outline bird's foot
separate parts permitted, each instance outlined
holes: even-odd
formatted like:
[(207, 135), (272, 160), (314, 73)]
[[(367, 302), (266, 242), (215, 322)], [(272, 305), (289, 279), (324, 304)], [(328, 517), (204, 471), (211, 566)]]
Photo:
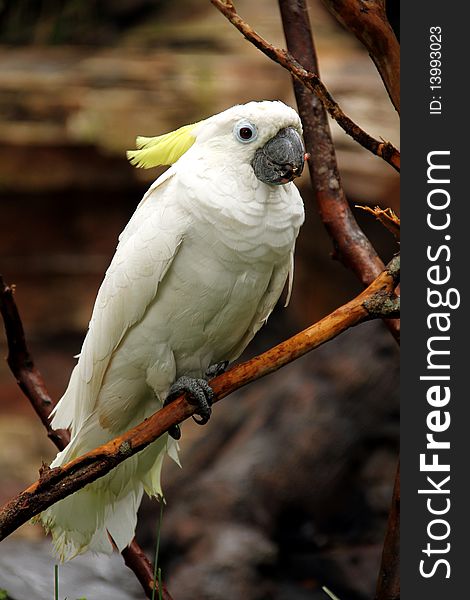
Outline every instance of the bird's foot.
[[(186, 376), (182, 376), (172, 385), (163, 406), (166, 406), (183, 393), (187, 393), (188, 397), (188, 402), (197, 406), (197, 409), (193, 418), (196, 423), (202, 425), (207, 423), (211, 414), (211, 407), (214, 396), (214, 392), (205, 379), (197, 379)], [(171, 436), (175, 439), (180, 439), (181, 433), (179, 426), (177, 425), (171, 427), (168, 431)], [(199, 415), (199, 420), (195, 415)]]
[(210, 366), (209, 367), (206, 371), (205, 376), (207, 379), (211, 379), (219, 375), (223, 374), (226, 370), (229, 363), (229, 361), (222, 361), (220, 362)]

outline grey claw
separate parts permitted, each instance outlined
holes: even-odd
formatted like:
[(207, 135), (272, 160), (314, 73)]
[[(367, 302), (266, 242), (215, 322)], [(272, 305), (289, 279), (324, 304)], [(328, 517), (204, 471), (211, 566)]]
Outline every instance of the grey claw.
[(222, 361), (220, 362), (210, 366), (209, 367), (206, 372), (205, 375), (207, 379), (210, 379), (219, 375), (223, 374), (226, 370), (229, 363), (229, 361)]
[[(192, 416), (193, 419), (197, 424), (202, 425), (206, 424), (209, 420), (211, 415), (211, 409), (208, 405), (207, 409), (206, 406), (202, 411), (200, 408), (199, 412)], [(196, 418), (196, 415), (200, 415), (201, 418)]]
[(173, 439), (178, 440), (181, 438), (181, 430), (179, 426), (180, 425), (173, 425), (168, 429), (168, 433)]
[[(188, 394), (188, 401), (192, 404), (197, 406), (196, 415), (200, 416), (200, 420), (193, 416), (195, 422), (202, 425), (207, 423), (211, 415), (211, 406), (214, 396), (214, 392), (207, 382), (203, 379), (198, 379), (185, 376), (181, 376), (171, 387), (169, 393), (163, 405), (167, 405), (182, 393), (185, 392)], [(174, 437), (171, 430), (170, 435)]]

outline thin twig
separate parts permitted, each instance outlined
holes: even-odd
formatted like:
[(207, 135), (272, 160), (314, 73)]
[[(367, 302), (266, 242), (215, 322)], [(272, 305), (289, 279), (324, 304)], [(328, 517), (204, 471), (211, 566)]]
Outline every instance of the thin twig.
[[(126, 459), (142, 450), (171, 427), (180, 423), (194, 413), (195, 407), (189, 403), (184, 394), (177, 399), (129, 431), (63, 466), (52, 469), (43, 469), (40, 479), (5, 505), (0, 513), (0, 541), (28, 520), (56, 502), (101, 477)], [(371, 315), (365, 305), (373, 298), (391, 298), (399, 279), (400, 259), (397, 255), (386, 268), (366, 290), (352, 300), (307, 329), (251, 360), (241, 364), (210, 381), (217, 401), (245, 385), (273, 372), (340, 334), (347, 329), (379, 315)], [(389, 309), (384, 305), (384, 311), (389, 317)]]
[(391, 208), (382, 209), (377, 206), (373, 208), (365, 205), (355, 205), (355, 207), (365, 211), (375, 216), (377, 220), (381, 222), (383, 226), (387, 228), (394, 236), (399, 242), (400, 239), (400, 219), (394, 212)]
[(35, 366), (31, 355), (27, 347), (22, 322), (13, 296), (14, 286), (7, 286), (0, 275), (0, 311), (3, 318), (8, 347), (8, 353), (7, 362), (19, 386), (30, 402), (45, 428), (48, 436), (59, 450), (63, 450), (70, 440), (69, 432), (62, 430), (55, 431), (50, 427), (49, 416), (53, 406), (53, 402), (46, 388), (43, 378)]
[(345, 114), (329, 92), (317, 74), (306, 69), (285, 50), (276, 47), (270, 44), (248, 25), (238, 14), (231, 0), (211, 0), (212, 4), (242, 33), (244, 37), (271, 59), (286, 69), (307, 88), (318, 96), (331, 117), (336, 120), (340, 127), (357, 142), (374, 154), (382, 158), (398, 171), (400, 170), (400, 153), (390, 142), (378, 141), (362, 129), (349, 117)]
[[(14, 297), (14, 286), (7, 286), (0, 275), (0, 312), (3, 318), (8, 347), (8, 353), (7, 362), (18, 384), (38, 415), (47, 431), (47, 435), (59, 450), (63, 450), (70, 441), (69, 431), (64, 430), (55, 430), (51, 428), (49, 417), (54, 404), (48, 392), (41, 374), (35, 365), (26, 343), (23, 325)], [(121, 552), (125, 563), (134, 573), (141, 584), (148, 598), (151, 598), (153, 586), (153, 567), (135, 540)], [(171, 600), (171, 596), (163, 585), (163, 600)]]
[(391, 101), (398, 113), (400, 112), (400, 45), (387, 18), (384, 0), (322, 0), (332, 14), (365, 45), (382, 79)]

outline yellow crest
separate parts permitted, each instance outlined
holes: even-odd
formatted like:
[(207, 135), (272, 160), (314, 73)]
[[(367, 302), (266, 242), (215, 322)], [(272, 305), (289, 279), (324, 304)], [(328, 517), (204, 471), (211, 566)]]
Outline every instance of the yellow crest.
[(142, 168), (150, 168), (162, 165), (170, 165), (177, 161), (193, 144), (196, 139), (192, 133), (193, 131), (201, 122), (186, 125), (172, 132), (154, 137), (137, 137), (136, 142), (137, 150), (126, 152), (127, 157), (134, 166)]

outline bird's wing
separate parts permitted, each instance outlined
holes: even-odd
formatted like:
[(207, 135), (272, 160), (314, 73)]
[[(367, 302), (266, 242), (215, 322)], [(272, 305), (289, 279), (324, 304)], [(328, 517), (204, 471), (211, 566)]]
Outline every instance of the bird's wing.
[(161, 201), (161, 196), (169, 186), (168, 185), (175, 174), (175, 167), (170, 167), (149, 187), (126, 226), (119, 236), (119, 243), (118, 248), (128, 240), (140, 227), (142, 221), (150, 217), (155, 210), (155, 202)]
[(80, 355), (79, 361), (72, 375), (68, 388), (56, 409), (53, 427), (72, 427), (72, 431), (77, 431), (94, 409), (95, 404), (109, 360), (128, 330), (141, 320), (149, 306), (156, 297), (159, 285), (165, 276), (181, 245), (186, 224), (185, 219), (175, 206), (176, 202), (171, 200), (172, 189), (168, 184), (170, 180), (167, 176), (146, 198), (141, 204), (121, 236), (118, 247), (98, 293), (88, 331)]
[(276, 266), (274, 268), (267, 288), (259, 303), (253, 318), (246, 332), (237, 345), (233, 349), (232, 354), (228, 359), (232, 361), (238, 358), (257, 332), (266, 322), (274, 308), (284, 288), (287, 279), (289, 276), (289, 285), (287, 303), (289, 299), (292, 282), (293, 272), (293, 257), (294, 251), (293, 249), (288, 258)]

